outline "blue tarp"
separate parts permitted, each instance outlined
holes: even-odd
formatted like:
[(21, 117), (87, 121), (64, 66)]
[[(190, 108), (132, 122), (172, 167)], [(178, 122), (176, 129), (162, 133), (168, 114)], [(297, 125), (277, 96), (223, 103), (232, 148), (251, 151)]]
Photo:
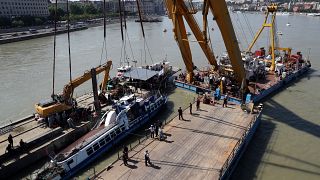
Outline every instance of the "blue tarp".
[(127, 78), (131, 78), (133, 79), (145, 81), (153, 77), (159, 73), (159, 71), (155, 71), (142, 68), (131, 68), (131, 70), (127, 72), (125, 72), (123, 76)]

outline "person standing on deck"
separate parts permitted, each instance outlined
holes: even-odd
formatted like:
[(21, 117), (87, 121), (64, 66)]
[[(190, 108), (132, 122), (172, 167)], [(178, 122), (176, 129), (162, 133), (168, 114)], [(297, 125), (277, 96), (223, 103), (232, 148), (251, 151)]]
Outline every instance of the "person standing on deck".
[(196, 104), (197, 111), (200, 110), (200, 98), (198, 96)]
[(149, 165), (147, 164), (152, 165), (150, 161), (150, 159), (149, 155), (148, 150), (146, 150), (145, 155), (145, 165), (147, 166)]
[(226, 95), (223, 101), (223, 107), (227, 107), (228, 101), (228, 99), (229, 97), (227, 92)]
[(11, 148), (13, 148), (13, 138), (11, 134), (9, 134), (8, 139), (9, 145), (10, 143)]
[(157, 121), (155, 124), (154, 122), (155, 135), (157, 138), (158, 136), (158, 127), (159, 129)]
[(70, 116), (70, 118), (68, 118), (67, 122), (69, 126), (69, 128), (73, 128), (74, 130), (75, 126), (73, 122), (73, 120)]
[(182, 111), (181, 107), (180, 106), (178, 110), (179, 118), (180, 121), (180, 117), (183, 121), (184, 119), (183, 118)]
[(153, 125), (151, 125), (149, 129), (150, 131), (151, 138), (154, 138), (154, 130), (155, 132)]
[(124, 165), (127, 166), (128, 164), (128, 148), (126, 147), (124, 147), (123, 152), (123, 157), (122, 155)]
[(192, 116), (192, 103), (190, 103), (189, 106), (190, 113)]

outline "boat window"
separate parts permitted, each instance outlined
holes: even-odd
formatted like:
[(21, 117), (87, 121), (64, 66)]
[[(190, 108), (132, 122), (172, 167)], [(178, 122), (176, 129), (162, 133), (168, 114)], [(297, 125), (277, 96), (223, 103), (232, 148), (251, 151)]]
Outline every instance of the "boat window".
[(105, 137), (106, 142), (108, 143), (111, 139), (109, 135)]
[(115, 131), (117, 135), (121, 133), (121, 131), (119, 127), (118, 129), (115, 130), (117, 131)]
[(86, 151), (89, 157), (93, 152), (93, 149), (91, 147), (86, 150)]
[(115, 135), (114, 131), (113, 133), (112, 131), (110, 134), (111, 139), (114, 139)]
[(99, 144), (97, 143), (93, 145), (94, 152), (95, 150), (96, 152), (99, 148)]
[(102, 146), (106, 144), (105, 140), (103, 139), (99, 141), (100, 146)]
[(73, 163), (74, 162), (73, 159), (70, 160), (66, 163), (69, 165)]

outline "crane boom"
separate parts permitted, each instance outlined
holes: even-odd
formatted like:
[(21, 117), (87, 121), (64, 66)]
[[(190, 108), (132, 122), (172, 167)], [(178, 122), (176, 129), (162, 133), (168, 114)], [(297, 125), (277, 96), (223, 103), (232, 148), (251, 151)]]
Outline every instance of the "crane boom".
[[(242, 60), (241, 53), (231, 20), (227, 6), (225, 0), (205, 0), (205, 5), (209, 7), (219, 28), (226, 47), (231, 62), (232, 68), (235, 74), (236, 81), (240, 84), (242, 84), (244, 79), (246, 78), (245, 71)], [(243, 86), (246, 87), (246, 85)]]
[(227, 50), (230, 58), (231, 64), (233, 68), (237, 82), (240, 84), (242, 83), (245, 76), (245, 70), (243, 66), (241, 54), (231, 20), (226, 4), (224, 0), (204, 0), (203, 19), (203, 32), (200, 28), (193, 16), (191, 12), (189, 12), (184, 0), (166, 0), (166, 5), (168, 12), (168, 16), (173, 22), (174, 32), (175, 38), (177, 42), (179, 47), (188, 72), (187, 81), (190, 82), (192, 81), (193, 65), (190, 47), (188, 42), (184, 24), (182, 18), (184, 17), (189, 26), (192, 31), (209, 62), (212, 65), (217, 69), (218, 68), (216, 60), (214, 54), (212, 50), (208, 44), (207, 37), (207, 15), (210, 9), (217, 23), (221, 33)]
[(210, 64), (217, 68), (217, 63), (214, 55), (212, 50), (208, 44), (206, 38), (203, 34), (192, 14), (195, 12), (189, 12), (188, 8), (183, 0), (166, 0), (166, 5), (169, 19), (172, 19), (173, 25), (173, 29), (174, 35), (182, 55), (186, 68), (188, 72), (187, 79), (188, 82), (192, 82), (193, 76), (194, 65), (192, 61), (192, 56), (185, 26), (183, 19), (184, 18), (188, 24), (204, 53), (208, 60)]
[[(64, 101), (71, 99), (74, 89), (85, 82), (92, 78), (91, 73), (90, 71), (86, 71), (83, 75), (73, 80), (64, 86), (63, 93)], [(105, 71), (105, 75), (103, 80), (102, 83), (102, 89), (104, 89), (108, 80), (109, 76), (109, 72), (112, 64), (112, 61), (108, 61), (107, 63), (97, 67), (96, 69), (95, 67), (96, 73), (96, 74), (100, 74), (101, 72)]]
[[(61, 96), (57, 95), (53, 95), (53, 100), (51, 101), (46, 102), (42, 103), (37, 103), (35, 106), (36, 111), (40, 116), (45, 117), (66, 110), (71, 109), (72, 105), (71, 102), (74, 89), (82, 84), (92, 78), (91, 73), (90, 71), (86, 71), (83, 75), (73, 80), (64, 86), (63, 93)], [(104, 89), (109, 78), (109, 75), (110, 69), (112, 65), (112, 61), (106, 61), (108, 62), (104, 64), (95, 68), (97, 74), (102, 73), (100, 72), (105, 72), (104, 78), (101, 85), (103, 89)]]

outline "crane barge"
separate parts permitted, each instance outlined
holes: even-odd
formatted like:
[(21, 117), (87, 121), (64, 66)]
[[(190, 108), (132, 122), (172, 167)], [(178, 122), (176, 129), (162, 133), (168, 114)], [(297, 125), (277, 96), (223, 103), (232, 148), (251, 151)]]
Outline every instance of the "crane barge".
[[(267, 11), (262, 26), (257, 33), (247, 50), (243, 52), (240, 51), (229, 14), (224, 1), (204, 1), (203, 13), (203, 27), (202, 32), (184, 1), (174, 1), (166, 0), (170, 20), (172, 18), (174, 35), (180, 49), (182, 57), (186, 66), (187, 74), (181, 74), (175, 81), (175, 86), (198, 93), (212, 93), (218, 99), (223, 98), (226, 93), (228, 93), (230, 100), (240, 104), (252, 101), (256, 104), (269, 95), (298, 77), (308, 71), (311, 66), (310, 60), (302, 58), (302, 53), (298, 51), (296, 54), (292, 54), (292, 48), (284, 47), (279, 46), (276, 39), (276, 23), (275, 23), (277, 8), (277, 4), (272, 4), (267, 7)], [(219, 59), (215, 59), (212, 49), (209, 47), (207, 35), (207, 16), (210, 10), (219, 28), (228, 52)], [(207, 68), (200, 71), (193, 63), (191, 51), (186, 33), (183, 17), (193, 32), (198, 42), (206, 56), (212, 68)], [(271, 36), (269, 52), (267, 54), (264, 48), (251, 52), (252, 48), (262, 32), (265, 28), (269, 28)]]

